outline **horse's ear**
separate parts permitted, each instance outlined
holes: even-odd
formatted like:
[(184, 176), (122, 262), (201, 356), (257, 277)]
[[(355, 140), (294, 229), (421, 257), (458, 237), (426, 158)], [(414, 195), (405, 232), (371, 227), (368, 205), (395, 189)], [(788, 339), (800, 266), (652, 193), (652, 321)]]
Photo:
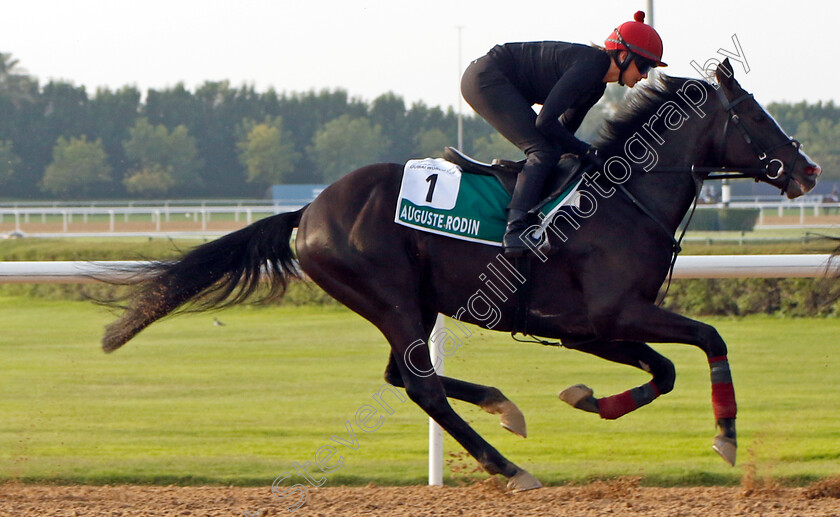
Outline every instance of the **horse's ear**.
[(727, 57), (717, 68), (715, 72), (715, 76), (719, 84), (720, 84), (728, 88), (731, 88), (733, 81), (734, 72), (730, 62)]

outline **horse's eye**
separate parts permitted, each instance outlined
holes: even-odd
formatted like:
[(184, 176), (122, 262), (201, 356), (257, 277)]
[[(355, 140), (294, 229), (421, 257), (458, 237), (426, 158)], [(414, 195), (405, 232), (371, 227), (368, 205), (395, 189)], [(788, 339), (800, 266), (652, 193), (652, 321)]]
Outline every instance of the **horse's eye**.
[(766, 119), (766, 117), (762, 114), (757, 114), (752, 117), (755, 122), (763, 123)]

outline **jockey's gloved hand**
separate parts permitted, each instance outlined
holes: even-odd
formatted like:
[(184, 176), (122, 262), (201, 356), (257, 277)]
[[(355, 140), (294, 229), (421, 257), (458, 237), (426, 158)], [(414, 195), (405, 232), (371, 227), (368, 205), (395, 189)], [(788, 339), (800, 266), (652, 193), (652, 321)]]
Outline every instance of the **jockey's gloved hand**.
[(603, 170), (606, 159), (603, 152), (599, 151), (596, 147), (590, 146), (582, 158), (585, 165), (591, 165), (593, 170), (597, 170), (599, 171)]

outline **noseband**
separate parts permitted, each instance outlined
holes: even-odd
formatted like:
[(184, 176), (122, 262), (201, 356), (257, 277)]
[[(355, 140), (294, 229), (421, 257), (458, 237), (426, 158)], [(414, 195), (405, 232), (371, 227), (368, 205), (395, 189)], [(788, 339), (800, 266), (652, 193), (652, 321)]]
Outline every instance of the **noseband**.
[(774, 180), (784, 176), (785, 182), (781, 189), (783, 194), (786, 190), (788, 185), (792, 179), (792, 173), (785, 166), (784, 162), (777, 158), (770, 158), (770, 154), (779, 149), (792, 144), (797, 152), (796, 157), (790, 169), (792, 172), (799, 157), (800, 142), (790, 137), (776, 145), (765, 147), (759, 145), (754, 135), (746, 125), (742, 123), (741, 118), (734, 108), (742, 102), (748, 100), (754, 100), (753, 95), (749, 93), (745, 93), (731, 102), (727, 98), (719, 85), (715, 91), (728, 115), (722, 131), (721, 142), (718, 148), (717, 155), (722, 159), (726, 156), (727, 136), (730, 123), (739, 130), (747, 144), (753, 148), (759, 161), (763, 164), (763, 168), (753, 168), (749, 169), (741, 168), (729, 170), (723, 167), (711, 172), (721, 172), (715, 175), (709, 175), (706, 179), (752, 178), (758, 181), (763, 178)]

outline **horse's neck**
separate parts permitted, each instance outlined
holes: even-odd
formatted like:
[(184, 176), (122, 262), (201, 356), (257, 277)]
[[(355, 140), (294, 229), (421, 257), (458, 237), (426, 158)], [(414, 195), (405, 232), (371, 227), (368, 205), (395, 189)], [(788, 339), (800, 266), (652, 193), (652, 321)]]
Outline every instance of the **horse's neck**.
[(687, 120), (681, 128), (661, 135), (666, 142), (660, 146), (651, 141), (650, 149), (656, 150), (657, 158), (655, 166), (646, 172), (640, 169), (635, 169), (631, 178), (626, 184), (629, 191), (636, 197), (671, 230), (676, 230), (692, 203), (700, 187), (691, 173), (691, 166), (701, 167), (721, 165), (709, 163), (713, 155), (715, 127), (717, 122), (712, 114), (703, 119), (697, 118)]

